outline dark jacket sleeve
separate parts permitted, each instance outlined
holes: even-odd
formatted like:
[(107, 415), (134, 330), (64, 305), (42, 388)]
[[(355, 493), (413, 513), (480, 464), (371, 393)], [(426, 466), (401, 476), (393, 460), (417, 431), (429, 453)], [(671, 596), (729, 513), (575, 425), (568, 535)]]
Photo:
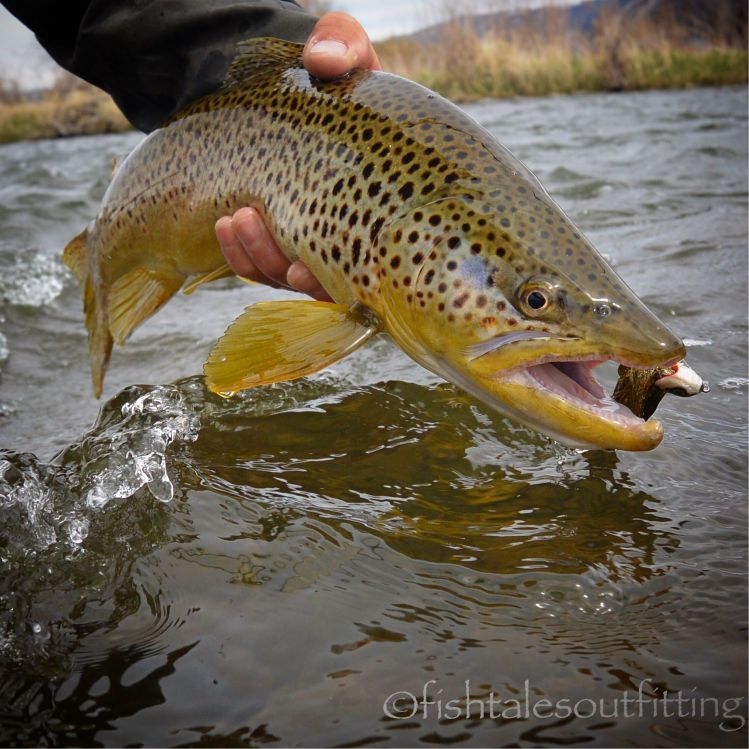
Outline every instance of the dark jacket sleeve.
[(33, 31), (42, 45), (61, 66), (108, 92), (131, 122), (140, 129), (148, 132), (190, 102), (218, 88), (234, 55), (236, 42), (253, 37), (270, 36), (300, 42), (305, 40), (317, 19), (305, 12), (290, 0), (1, 0), (8, 10)]

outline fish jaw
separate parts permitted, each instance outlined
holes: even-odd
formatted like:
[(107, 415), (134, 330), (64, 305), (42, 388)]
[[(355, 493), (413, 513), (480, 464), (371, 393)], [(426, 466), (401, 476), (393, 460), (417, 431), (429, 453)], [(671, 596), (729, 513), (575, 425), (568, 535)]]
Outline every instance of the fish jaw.
[[(611, 358), (607, 353), (591, 351), (589, 346), (581, 345), (582, 353), (573, 353), (574, 342), (566, 339), (565, 346), (556, 346), (559, 351), (570, 350), (559, 354), (548, 353), (525, 359), (516, 355), (513, 368), (493, 368), (491, 354), (466, 360), (464, 366), (447, 365), (452, 378), (474, 395), (497, 410), (571, 447), (583, 449), (615, 449), (631, 451), (646, 451), (656, 448), (663, 439), (663, 426), (656, 420), (647, 421), (636, 416), (625, 406), (614, 401), (595, 378), (593, 369)], [(539, 350), (541, 341), (533, 341), (532, 349)]]
[(567, 360), (537, 364), (503, 375), (481, 381), (482, 389), (495, 403), (499, 402), (501, 411), (508, 408), (517, 419), (571, 447), (586, 449), (615, 449), (631, 451), (647, 451), (656, 448), (663, 439), (663, 427), (657, 420), (646, 421), (634, 415), (631, 411), (608, 396), (593, 375), (592, 369), (603, 362), (595, 359), (586, 361)]

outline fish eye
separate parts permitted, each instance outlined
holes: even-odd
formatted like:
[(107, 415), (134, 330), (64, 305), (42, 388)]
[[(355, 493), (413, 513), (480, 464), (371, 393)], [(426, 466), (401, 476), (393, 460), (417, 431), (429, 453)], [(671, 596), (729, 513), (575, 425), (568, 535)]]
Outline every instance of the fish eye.
[(527, 302), (530, 307), (535, 310), (540, 310), (544, 308), (548, 305), (548, 300), (544, 294), (538, 290), (534, 290), (527, 295)]
[(554, 301), (554, 295), (551, 289), (537, 284), (533, 284), (526, 287), (520, 297), (522, 305), (528, 315), (533, 316), (538, 316), (543, 314), (549, 310), (553, 305)]

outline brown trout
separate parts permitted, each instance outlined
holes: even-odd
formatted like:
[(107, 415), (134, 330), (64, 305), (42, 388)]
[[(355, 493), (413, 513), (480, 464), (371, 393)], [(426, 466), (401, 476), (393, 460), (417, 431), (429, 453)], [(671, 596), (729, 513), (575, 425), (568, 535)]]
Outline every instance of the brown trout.
[(387, 73), (360, 70), (332, 83), (313, 80), (302, 66), (300, 45), (266, 39), (244, 43), (221, 91), (197, 101), (142, 141), (117, 170), (95, 222), (66, 247), (65, 260), (83, 283), (94, 391), (100, 394), (113, 342), (120, 344), (193, 276), (190, 288), (228, 273), (214, 234), (214, 221), (246, 205), (258, 207), (288, 260), (302, 259), (336, 302), (292, 301), (256, 303), (231, 324), (210, 355), (203, 371), (210, 390), (226, 395), (254, 386), (296, 378), (319, 370), (354, 350), (375, 333), (386, 332), (413, 359), (499, 411), (566, 444), (585, 448), (652, 449), (662, 440), (662, 425), (641, 419), (609, 397), (591, 373), (595, 366), (610, 359), (634, 369), (667, 366), (684, 357), (684, 345), (643, 305), (556, 204), (531, 172), (458, 107), (418, 84)]

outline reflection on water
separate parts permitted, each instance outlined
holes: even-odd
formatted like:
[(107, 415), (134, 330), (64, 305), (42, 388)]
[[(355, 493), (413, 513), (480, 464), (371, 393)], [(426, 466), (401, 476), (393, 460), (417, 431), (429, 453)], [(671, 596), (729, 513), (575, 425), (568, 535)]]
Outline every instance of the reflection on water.
[[(122, 387), (93, 421), (77, 291), (52, 254), (94, 208), (109, 157), (135, 135), (6, 147), (0, 153), (8, 179), (0, 220), (2, 328), (0, 424), (7, 449), (0, 453), (0, 663), (0, 743), (30, 745), (458, 745), (746, 746), (746, 258), (745, 93), (733, 89), (483, 103), (474, 112), (534, 168), (642, 296), (692, 342), (691, 363), (716, 385), (709, 395), (688, 401), (666, 399), (660, 409), (668, 439), (655, 453), (644, 455), (570, 452), (491, 413), (460, 392), (411, 366), (388, 342), (380, 341), (325, 374), (221, 400), (193, 376), (162, 385), (131, 385), (146, 378), (161, 383), (195, 371), (211, 342), (251, 295), (272, 294), (224, 283), (168, 308), (137, 335), (111, 370)], [(579, 706), (578, 713), (533, 714), (541, 700)], [(591, 127), (584, 133), (572, 126), (583, 111)], [(31, 231), (29, 216), (51, 201)], [(489, 715), (491, 700), (513, 708)], [(685, 699), (679, 713), (669, 695)]]

